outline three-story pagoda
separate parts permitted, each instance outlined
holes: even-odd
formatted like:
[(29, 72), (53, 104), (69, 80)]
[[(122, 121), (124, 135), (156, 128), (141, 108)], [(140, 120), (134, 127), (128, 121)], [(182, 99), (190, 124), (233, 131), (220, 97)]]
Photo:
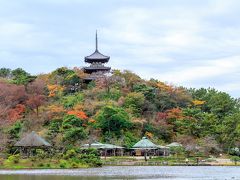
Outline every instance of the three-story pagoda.
[(85, 57), (85, 61), (86, 63), (90, 63), (90, 66), (86, 67), (83, 68), (84, 72), (90, 75), (84, 79), (86, 83), (96, 79), (104, 77), (105, 74), (109, 72), (110, 72), (111, 67), (107, 67), (103, 65), (108, 62), (110, 58), (109, 56), (106, 56), (102, 54), (98, 51), (98, 42), (97, 31), (96, 33), (96, 48), (94, 53), (90, 55)]

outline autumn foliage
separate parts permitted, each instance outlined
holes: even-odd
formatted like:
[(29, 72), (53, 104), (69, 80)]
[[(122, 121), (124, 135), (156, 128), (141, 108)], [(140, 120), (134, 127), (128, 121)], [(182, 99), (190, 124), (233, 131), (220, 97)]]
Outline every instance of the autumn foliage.
[(57, 93), (63, 91), (63, 87), (58, 85), (48, 85), (47, 87), (49, 91), (49, 93), (48, 97), (52, 97), (56, 96)]
[[(200, 145), (205, 146), (208, 139), (226, 149), (240, 144), (239, 137), (240, 101), (223, 92), (220, 92), (214, 89), (191, 89), (177, 86), (154, 79), (148, 80), (141, 79), (137, 74), (127, 71), (113, 70), (112, 74), (101, 80), (93, 81), (88, 84), (84, 83), (84, 78), (87, 75), (79, 68), (70, 69), (65, 67), (61, 67), (50, 73), (36, 76), (32, 76), (28, 73), (24, 73), (21, 69), (14, 71), (15, 76), (12, 78), (11, 71), (7, 69), (0, 70), (0, 131), (5, 126), (8, 128), (16, 126), (19, 134), (31, 131), (39, 131), (53, 143), (61, 147), (65, 147), (68, 142), (79, 146), (81, 142), (86, 142), (90, 139), (110, 143), (114, 143), (126, 147), (130, 147), (145, 135), (156, 143), (162, 142), (162, 146), (174, 141), (180, 142), (184, 145)], [(8, 131), (5, 136), (9, 136)]]
[(12, 122), (13, 122), (23, 117), (23, 113), (24, 113), (26, 108), (25, 107), (25, 106), (21, 104), (17, 104), (15, 108), (9, 110), (8, 113), (8, 120)]
[(85, 120), (88, 118), (86, 114), (82, 111), (68, 111), (67, 114), (70, 115), (74, 115), (79, 118)]

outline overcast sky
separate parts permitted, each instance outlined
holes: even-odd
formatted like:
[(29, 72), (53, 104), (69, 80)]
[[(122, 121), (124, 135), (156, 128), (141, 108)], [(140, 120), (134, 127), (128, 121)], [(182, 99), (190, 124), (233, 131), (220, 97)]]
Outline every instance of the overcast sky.
[(59, 67), (66, 66), (71, 68), (76, 66), (81, 67), (86, 65), (83, 60), (85, 56), (90, 55), (94, 50), (95, 32), (97, 28), (99, 36), (99, 49), (102, 53), (111, 57), (109, 64), (113, 69), (127, 69), (139, 74), (143, 79), (155, 78), (165, 82), (188, 87), (214, 87), (219, 90), (228, 92), (235, 97), (240, 97), (240, 0), (0, 0), (0, 67), (7, 67), (12, 69), (20, 67), (33, 74), (49, 72)]

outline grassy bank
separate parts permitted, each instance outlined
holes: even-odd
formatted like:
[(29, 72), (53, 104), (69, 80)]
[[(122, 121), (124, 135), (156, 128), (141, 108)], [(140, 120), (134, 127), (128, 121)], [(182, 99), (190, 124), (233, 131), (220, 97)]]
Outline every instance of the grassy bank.
[(54, 155), (44, 153), (43, 151), (36, 151), (34, 156), (29, 157), (27, 158), (23, 158), (20, 154), (12, 155), (6, 155), (5, 159), (0, 157), (0, 168), (3, 169), (39, 169), (44, 168), (42, 169), (48, 168), (46, 169), (53, 168), (81, 168), (94, 167), (98, 167), (102, 166), (102, 161), (101, 163), (100, 157), (98, 153), (95, 149), (82, 149), (84, 150), (76, 149), (70, 149), (62, 153), (54, 153)]
[(180, 157), (171, 156), (167, 157), (151, 157), (153, 158), (148, 157), (146, 162), (143, 157), (111, 157), (102, 159), (103, 163), (103, 165), (120, 166), (124, 165), (129, 166), (240, 166), (240, 163), (234, 163), (236, 162), (229, 160), (231, 159), (227, 157), (221, 158), (209, 158), (207, 157), (203, 158), (191, 157), (187, 157), (188, 161), (186, 161), (186, 157)]
[(91, 165), (84, 163), (78, 162), (71, 160), (66, 160), (60, 159), (62, 160), (54, 159), (35, 159), (30, 158), (26, 159), (20, 159), (17, 161), (10, 161), (9, 159), (5, 160), (2, 160), (0, 163), (0, 169), (49, 169), (70, 168), (85, 168), (92, 167)]
[(108, 158), (103, 157), (93, 164), (94, 163), (90, 163), (91, 159), (89, 157), (88, 162), (82, 159), (77, 159), (76, 157), (72, 158), (63, 159), (51, 158), (42, 158), (44, 159), (34, 157), (25, 159), (20, 158), (17, 156), (10, 156), (6, 159), (0, 159), (0, 169), (57, 169), (61, 168), (65, 169), (78, 168), (85, 168), (105, 166), (240, 166), (240, 163), (236, 163), (228, 158), (224, 157), (225, 158), (202, 158), (197, 162), (197, 157), (189, 157), (187, 163), (185, 157), (176, 157), (172, 156), (166, 157), (152, 157), (151, 159), (149, 156), (146, 162), (143, 157), (124, 156), (120, 157), (106, 157)]

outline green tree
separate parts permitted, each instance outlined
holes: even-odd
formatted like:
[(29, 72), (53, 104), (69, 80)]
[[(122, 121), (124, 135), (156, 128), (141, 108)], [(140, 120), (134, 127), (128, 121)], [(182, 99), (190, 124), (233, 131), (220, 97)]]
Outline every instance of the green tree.
[(65, 96), (61, 99), (61, 101), (62, 103), (65, 108), (72, 108), (77, 104), (81, 102), (82, 102), (84, 97), (82, 93), (74, 93), (76, 94)]
[(142, 108), (144, 104), (145, 99), (143, 94), (141, 93), (131, 92), (133, 93), (130, 93), (126, 96), (124, 106), (132, 111), (132, 113), (136, 116), (140, 116), (142, 111)]
[(193, 97), (193, 99), (195, 99), (205, 101), (201, 108), (204, 112), (214, 113), (216, 115), (220, 118), (222, 118), (225, 116), (230, 115), (236, 112), (237, 110), (237, 101), (228, 94), (224, 92), (220, 92), (212, 88), (204, 89), (206, 88), (203, 88), (199, 89), (191, 89), (189, 90)]
[(124, 130), (129, 129), (132, 125), (132, 124), (129, 119), (129, 115), (125, 112), (123, 108), (121, 108), (110, 106), (104, 106), (97, 114), (96, 119), (98, 124), (97, 125), (101, 130), (103, 135), (115, 135), (119, 137), (120, 137), (122, 130)]
[(7, 78), (11, 76), (11, 69), (7, 68), (0, 68), (0, 77), (5, 78)]
[(181, 120), (177, 120), (178, 128), (178, 132), (182, 134), (182, 133), (186, 133), (185, 134), (197, 137), (204, 137), (208, 135), (215, 135), (216, 133), (216, 129), (218, 122), (218, 120), (217, 116), (212, 113), (206, 113), (201, 111), (201, 109), (197, 108), (184, 108), (183, 111), (184, 118)]
[(133, 91), (135, 92), (139, 92), (143, 94), (148, 101), (153, 101), (156, 96), (156, 93), (157, 89), (153, 87), (149, 86), (148, 86), (145, 84), (136, 84), (134, 85), (133, 86)]
[(28, 73), (22, 69), (20, 68), (18, 68), (12, 71), (13, 80), (13, 83), (20, 85), (20, 84), (25, 85), (29, 83), (30, 82), (34, 81), (36, 78), (36, 76), (32, 76)]
[(220, 141), (229, 152), (230, 150), (230, 149), (237, 146), (236, 143), (237, 142), (239, 141), (240, 133), (240, 112), (232, 115), (228, 116), (223, 119), (222, 123), (217, 126), (218, 129), (217, 130), (218, 137), (220, 138)]
[(8, 131), (9, 134), (11, 139), (18, 139), (19, 137), (20, 132), (23, 127), (23, 123), (19, 121), (16, 122), (16, 123), (12, 125), (10, 129)]
[(79, 140), (83, 139), (87, 137), (87, 133), (83, 126), (83, 120), (82, 120), (74, 115), (65, 115), (63, 119), (62, 126), (63, 137), (63, 141), (66, 141), (74, 143), (75, 142)]
[(82, 121), (79, 117), (78, 119), (75, 115), (65, 115), (63, 119), (62, 128), (65, 129), (69, 129), (75, 127), (81, 127), (83, 124), (83, 119)]
[(64, 131), (64, 137), (63, 135), (64, 141), (75, 142), (79, 140), (81, 140), (87, 137), (87, 134), (83, 127), (73, 127), (75, 128), (71, 128)]
[(52, 72), (49, 77), (50, 84), (57, 84), (65, 87), (64, 91), (66, 94), (69, 93), (73, 93), (79, 91), (81, 87), (81, 79), (74, 70), (69, 69), (66, 67), (61, 67)]

